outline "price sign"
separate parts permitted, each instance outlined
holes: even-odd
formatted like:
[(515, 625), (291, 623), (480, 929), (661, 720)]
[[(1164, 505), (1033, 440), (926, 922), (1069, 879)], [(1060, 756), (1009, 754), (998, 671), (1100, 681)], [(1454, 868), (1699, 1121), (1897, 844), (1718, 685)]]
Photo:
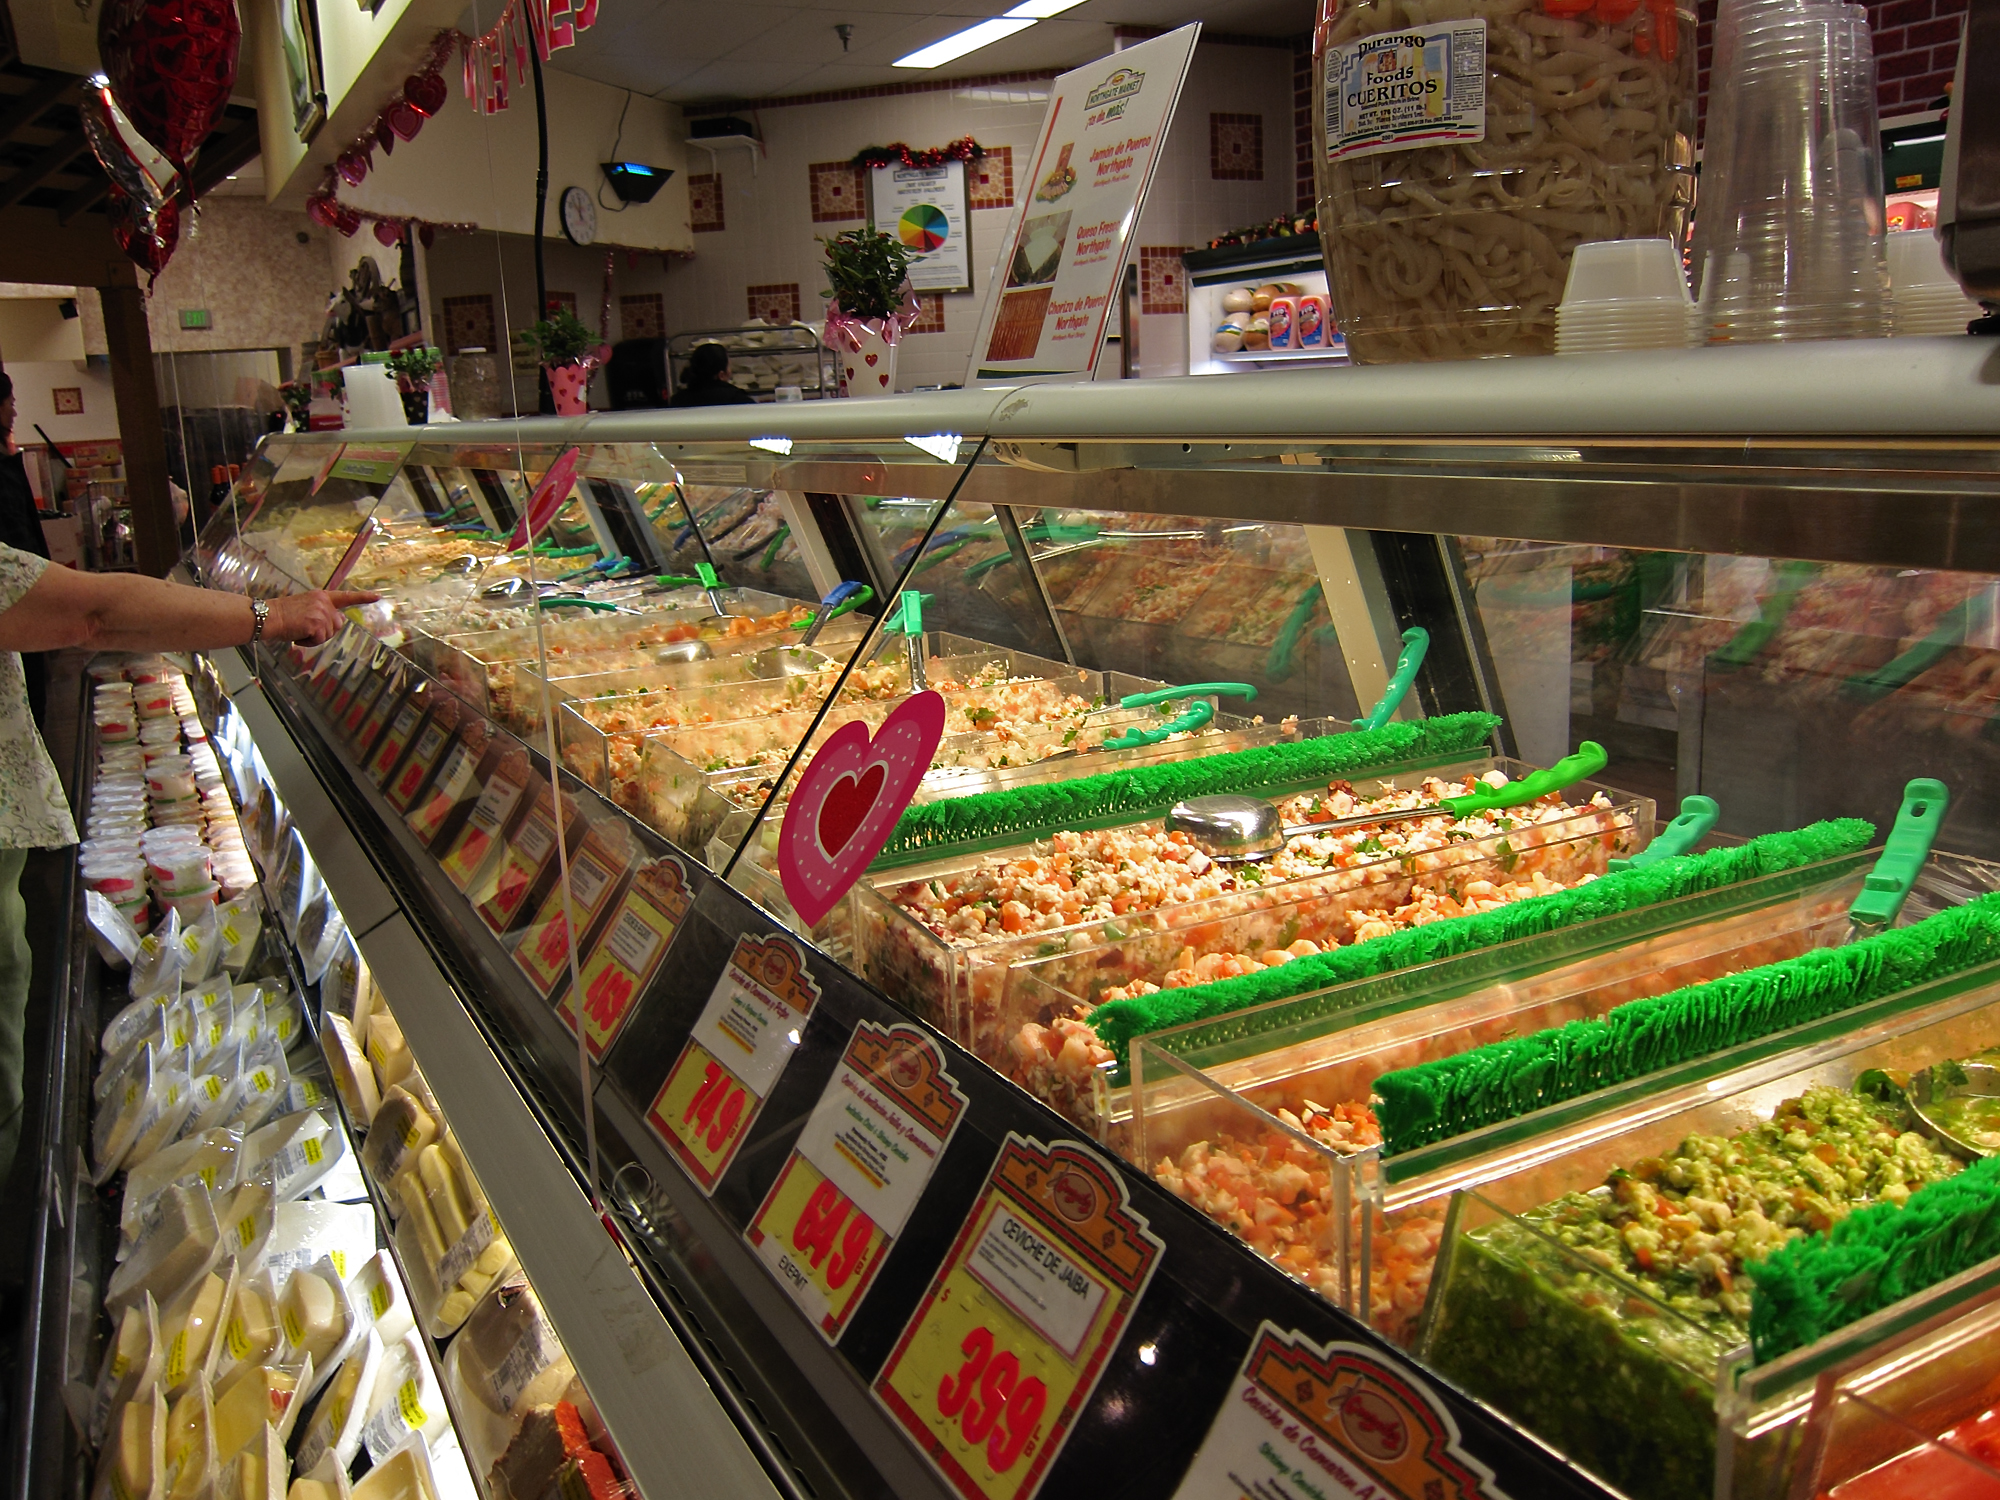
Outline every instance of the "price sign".
[(493, 772), (466, 824), (441, 860), (441, 868), (460, 892), (466, 891), (492, 851), (525, 792), (525, 768), (503, 769)]
[(369, 759), (371, 750), (383, 732), (392, 715), (405, 700), (407, 685), (407, 670), (396, 660), (385, 680), (385, 689), (377, 696), (365, 717), (355, 738), (354, 747), (356, 754), (364, 763)]
[(393, 773), (416, 733), (427, 711), (427, 694), (414, 690), (402, 702), (389, 722), (387, 730), (371, 757), (370, 768), (377, 785), (386, 789)]
[(377, 703), (384, 695), (389, 683), (387, 671), (371, 669), (359, 685), (341, 722), (341, 727), (351, 743), (357, 738)]
[(361, 686), (372, 678), (376, 653), (372, 641), (358, 652), (349, 668), (343, 675), (327, 704), (328, 713), (335, 725), (339, 724)]
[[(558, 835), (552, 789), (544, 783), (528, 813), (512, 836), (503, 841), (503, 851), (490, 895), (478, 902), (476, 908), (490, 930), (498, 934), (508, 931), (556, 858)], [(567, 810), (574, 812), (573, 801)]]
[(1489, 1469), (1464, 1449), (1452, 1415), (1421, 1383), (1387, 1364), (1366, 1346), (1337, 1343), (1324, 1346), (1265, 1322), (1174, 1500), (1307, 1500), (1336, 1495), (1424, 1496), (1428, 1500), (1506, 1500)]
[(968, 1100), (944, 1066), (939, 1048), (918, 1028), (901, 1023), (887, 1028), (863, 1020), (857, 1026), (840, 1065), (809, 1118), (801, 1137), (745, 1234), (750, 1243), (830, 1343), (837, 1340), (923, 1190), (964, 1114)]
[[(435, 782), (418, 807), (407, 816), (406, 823), (427, 848), (435, 842), (455, 810), (479, 794), (477, 772), (483, 756), (483, 737), (476, 744), (469, 728), (467, 737), (463, 737), (445, 753)], [(398, 777), (399, 784), (408, 777), (406, 772)], [(413, 753), (411, 763), (416, 764), (417, 755)]]
[(624, 866), (605, 840), (593, 829), (570, 860), (568, 901), (560, 884), (550, 890), (515, 949), (514, 958), (546, 1000), (568, 978), (571, 941), (570, 916), (573, 912), (578, 930), (587, 935), (617, 888)]
[(1069, 1141), (1050, 1147), (1010, 1132), (975, 1208), (873, 1385), (875, 1394), (964, 1500), (1022, 1500), (1038, 1491), (1159, 1261), (1162, 1244), (1130, 1203), (1119, 1175), (1093, 1153)]
[(406, 813), (428, 779), (451, 734), (451, 727), (434, 713), (430, 721), (418, 735), (410, 754), (385, 791), (388, 800), (398, 812)]
[(821, 987), (808, 972), (800, 944), (780, 934), (761, 936), (740, 935), (729, 963), (648, 1112), (648, 1122), (706, 1194), (714, 1191), (798, 1044)]
[[(683, 864), (671, 855), (640, 866), (631, 885), (594, 950), (581, 967), (584, 1039), (591, 1056), (601, 1062), (629, 1017), (636, 997), (644, 992), (652, 980), (693, 900)], [(556, 1012), (573, 1034), (578, 1026), (574, 989), (561, 1000)]]

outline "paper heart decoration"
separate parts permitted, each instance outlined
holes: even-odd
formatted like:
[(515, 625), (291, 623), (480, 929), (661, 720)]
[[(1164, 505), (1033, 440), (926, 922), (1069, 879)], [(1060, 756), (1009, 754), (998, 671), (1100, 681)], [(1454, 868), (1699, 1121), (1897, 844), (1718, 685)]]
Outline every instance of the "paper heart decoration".
[(306, 208), (308, 216), (323, 227), (332, 228), (337, 227), (338, 207), (334, 200), (324, 197), (314, 196), (307, 199)]
[(946, 706), (940, 693), (928, 691), (913, 695), (889, 715), (872, 739), (860, 721), (845, 722), (827, 739), (806, 768), (785, 813), (777, 850), (784, 892), (809, 927), (819, 924), (880, 852), (929, 767), (944, 730)]
[(888, 373), (884, 372), (878, 375), (878, 381), (882, 386), (886, 387), (889, 380)]
[(435, 116), (448, 99), (447, 87), (441, 75), (435, 72), (407, 77), (403, 87), (404, 98), (424, 117)]
[(425, 115), (406, 98), (395, 101), (390, 105), (385, 115), (388, 125), (397, 137), (406, 142), (414, 138), (420, 132)]
[(509, 540), (507, 551), (517, 551), (543, 530), (559, 507), (569, 499), (574, 486), (579, 453), (573, 445), (563, 451), (547, 470), (531, 495), (527, 509)]
[(350, 149), (337, 157), (336, 168), (341, 178), (351, 186), (360, 186), (368, 174), (370, 163), (368, 155), (360, 149)]
[(868, 366), (872, 368), (879, 362), (879, 354), (872, 352), (865, 355), (865, 361)]
[(403, 228), (399, 223), (377, 220), (374, 226), (374, 234), (380, 244), (386, 247), (394, 247), (400, 244), (403, 236)]

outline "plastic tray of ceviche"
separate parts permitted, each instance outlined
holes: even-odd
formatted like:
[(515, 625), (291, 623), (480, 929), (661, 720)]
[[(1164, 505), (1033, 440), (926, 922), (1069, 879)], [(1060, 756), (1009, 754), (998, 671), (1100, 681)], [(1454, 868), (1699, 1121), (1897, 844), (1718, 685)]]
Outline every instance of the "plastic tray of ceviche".
[[(933, 861), (863, 878), (853, 890), (856, 960), (864, 975), (1000, 1070), (1036, 1080), (1037, 1092), (1082, 1124), (1095, 1110), (1054, 1084), (1055, 1073), (1083, 1080), (1110, 1056), (1088, 1033), (1087, 1012), (1105, 997), (1205, 978), (1391, 932), (1430, 909), (1452, 915), (1465, 901), (1505, 900), (1507, 886), (1530, 892), (1567, 887), (1642, 849), (1655, 830), (1653, 801), (1586, 781), (1527, 807), (1468, 819), (1448, 830), (1449, 816), (1300, 837), (1265, 865), (1219, 865), (1153, 819), (1083, 833), (1069, 832), (1007, 851)], [(1479, 756), (1440, 770), (1401, 773), (1294, 795), (1280, 806), (1286, 823), (1411, 807), (1463, 792), (1477, 779), (1497, 785), (1535, 769), (1517, 761)], [(1048, 1070), (1020, 1055), (1040, 1049), (1057, 1064)]]

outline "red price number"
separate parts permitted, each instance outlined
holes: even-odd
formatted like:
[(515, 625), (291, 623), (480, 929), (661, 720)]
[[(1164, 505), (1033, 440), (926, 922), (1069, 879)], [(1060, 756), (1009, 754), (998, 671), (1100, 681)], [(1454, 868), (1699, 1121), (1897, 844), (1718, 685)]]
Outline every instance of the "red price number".
[(997, 1349), (991, 1329), (981, 1325), (969, 1332), (959, 1347), (965, 1361), (954, 1375), (945, 1376), (938, 1388), (938, 1408), (947, 1421), (955, 1417), (967, 1442), (977, 1447), (983, 1443), (994, 1474), (1004, 1474), (1024, 1455), (1045, 1411), (1049, 1392), (1041, 1379), (1022, 1375), (1019, 1359), (1009, 1350)]
[(839, 1292), (865, 1260), (875, 1235), (875, 1225), (829, 1180), (822, 1180), (803, 1207), (792, 1232), (793, 1247), (810, 1260), (811, 1267), (822, 1274), (830, 1292)]
[[(628, 972), (615, 965), (603, 968), (588, 987), (585, 999), (585, 1013), (601, 1033), (608, 1033), (617, 1023), (630, 1001), (634, 991), (634, 980)], [(720, 1071), (711, 1064), (711, 1071)], [(698, 1103), (702, 1096), (698, 1093), (696, 1099)]]
[(701, 1140), (710, 1154), (719, 1153), (731, 1139), (742, 1120), (749, 1098), (746, 1090), (716, 1062), (706, 1063), (703, 1079), (682, 1117), (682, 1125), (692, 1125), (694, 1134), (689, 1141)]

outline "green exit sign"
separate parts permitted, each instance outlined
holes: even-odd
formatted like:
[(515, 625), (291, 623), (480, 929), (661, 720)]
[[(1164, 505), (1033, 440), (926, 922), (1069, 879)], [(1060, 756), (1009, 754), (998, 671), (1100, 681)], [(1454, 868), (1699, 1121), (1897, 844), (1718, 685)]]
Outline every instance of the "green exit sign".
[(211, 319), (209, 310), (204, 308), (187, 308), (179, 310), (180, 327), (191, 330), (206, 329), (211, 328)]

